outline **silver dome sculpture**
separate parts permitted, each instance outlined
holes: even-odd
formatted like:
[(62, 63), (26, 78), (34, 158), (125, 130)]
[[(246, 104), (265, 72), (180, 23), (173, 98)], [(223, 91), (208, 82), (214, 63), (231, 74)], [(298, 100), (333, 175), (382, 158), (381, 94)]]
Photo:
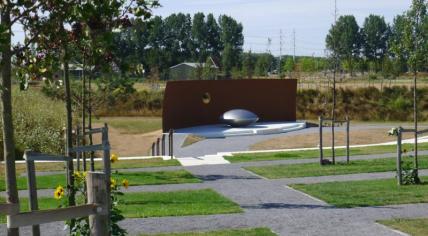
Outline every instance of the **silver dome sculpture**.
[(225, 124), (229, 125), (233, 127), (243, 127), (248, 126), (255, 123), (259, 120), (259, 117), (252, 112), (247, 110), (241, 109), (236, 109), (225, 112), (220, 118), (220, 121)]

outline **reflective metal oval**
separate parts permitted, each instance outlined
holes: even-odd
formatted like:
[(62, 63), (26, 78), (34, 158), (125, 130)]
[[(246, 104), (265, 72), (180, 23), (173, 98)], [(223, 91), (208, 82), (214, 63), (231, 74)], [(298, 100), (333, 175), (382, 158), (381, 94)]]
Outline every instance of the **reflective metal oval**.
[(255, 123), (260, 119), (257, 115), (250, 111), (242, 109), (235, 109), (226, 112), (220, 117), (220, 121), (225, 124), (229, 125), (233, 127), (243, 127), (248, 126)]

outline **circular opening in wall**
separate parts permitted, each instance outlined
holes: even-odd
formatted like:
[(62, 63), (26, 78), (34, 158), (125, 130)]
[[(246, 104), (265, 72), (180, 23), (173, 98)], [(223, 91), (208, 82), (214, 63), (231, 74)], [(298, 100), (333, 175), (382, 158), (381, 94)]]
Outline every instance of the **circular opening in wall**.
[(203, 94), (202, 98), (202, 102), (205, 104), (209, 104), (211, 101), (211, 95), (207, 92)]

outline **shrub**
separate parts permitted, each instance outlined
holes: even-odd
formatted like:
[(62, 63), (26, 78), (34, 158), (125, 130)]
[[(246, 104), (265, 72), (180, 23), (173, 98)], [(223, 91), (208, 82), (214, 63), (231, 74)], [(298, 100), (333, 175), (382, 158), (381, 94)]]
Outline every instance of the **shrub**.
[[(13, 120), (15, 135), (15, 141), (17, 150), (16, 154), (17, 158), (22, 158), (22, 154), (25, 149), (30, 149), (37, 152), (49, 153), (54, 154), (63, 153), (64, 149), (63, 128), (65, 125), (66, 114), (65, 116), (65, 105), (60, 101), (49, 99), (40, 92), (36, 90), (20, 91), (15, 88), (12, 92)], [(1, 143), (0, 150), (2, 152), (3, 145)], [(0, 137), (2, 141), (2, 133), (0, 133)]]

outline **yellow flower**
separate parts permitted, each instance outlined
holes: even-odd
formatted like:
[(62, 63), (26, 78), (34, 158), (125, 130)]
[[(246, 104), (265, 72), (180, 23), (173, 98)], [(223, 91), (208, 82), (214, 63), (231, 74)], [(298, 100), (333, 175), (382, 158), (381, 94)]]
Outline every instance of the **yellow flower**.
[(115, 154), (111, 154), (111, 155), (110, 159), (111, 163), (116, 163), (114, 162), (118, 161), (118, 156)]
[(80, 172), (76, 171), (74, 171), (74, 174), (73, 174), (75, 178), (81, 178), (82, 177)]
[(126, 179), (125, 178), (122, 182), (122, 184), (125, 188), (126, 190), (129, 186), (129, 181)]
[(56, 189), (54, 193), (54, 198), (58, 200), (62, 198), (64, 195), (64, 189), (60, 184)]
[(82, 172), (82, 175), (85, 179), (87, 175), (87, 171), (83, 171), (85, 172)]
[(115, 188), (116, 186), (116, 180), (112, 178), (110, 180), (111, 185), (110, 186), (111, 188)]

